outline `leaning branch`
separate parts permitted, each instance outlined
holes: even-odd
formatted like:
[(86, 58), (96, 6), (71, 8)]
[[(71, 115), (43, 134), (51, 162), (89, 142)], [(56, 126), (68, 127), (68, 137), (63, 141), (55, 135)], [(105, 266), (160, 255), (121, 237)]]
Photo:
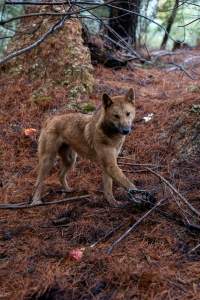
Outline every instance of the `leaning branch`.
[(168, 181), (161, 175), (155, 171), (147, 167), (147, 170), (152, 173), (156, 176), (170, 188), (184, 203), (189, 207), (191, 211), (195, 213), (199, 218), (200, 216), (200, 211), (199, 211), (195, 208), (194, 208), (192, 204), (190, 204), (186, 198)]

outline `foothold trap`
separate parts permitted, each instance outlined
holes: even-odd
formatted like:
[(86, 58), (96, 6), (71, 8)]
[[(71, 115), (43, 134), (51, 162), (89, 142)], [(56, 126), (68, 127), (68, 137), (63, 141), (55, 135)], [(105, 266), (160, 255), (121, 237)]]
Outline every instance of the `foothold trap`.
[(145, 190), (141, 190), (135, 189), (133, 190), (129, 190), (128, 193), (128, 200), (131, 202), (135, 203), (136, 205), (143, 206), (152, 206), (156, 203), (156, 199), (154, 193), (149, 192)]

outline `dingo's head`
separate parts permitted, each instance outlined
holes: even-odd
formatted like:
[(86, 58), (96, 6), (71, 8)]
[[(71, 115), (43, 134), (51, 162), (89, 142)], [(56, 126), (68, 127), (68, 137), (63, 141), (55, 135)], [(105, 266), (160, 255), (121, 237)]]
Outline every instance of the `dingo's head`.
[(107, 135), (119, 134), (126, 135), (130, 133), (132, 129), (132, 123), (135, 117), (135, 95), (133, 89), (131, 88), (125, 96), (116, 96), (111, 98), (107, 94), (103, 94), (102, 98), (105, 114), (104, 113), (103, 127), (106, 132)]

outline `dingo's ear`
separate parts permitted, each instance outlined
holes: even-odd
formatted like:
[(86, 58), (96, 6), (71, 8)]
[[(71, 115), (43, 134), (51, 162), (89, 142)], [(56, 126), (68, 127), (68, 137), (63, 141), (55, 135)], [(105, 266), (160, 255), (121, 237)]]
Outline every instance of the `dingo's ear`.
[(112, 99), (106, 94), (103, 94), (102, 98), (103, 104), (103, 105), (105, 109), (111, 106), (113, 103)]
[(135, 92), (131, 87), (125, 97), (126, 100), (134, 105), (135, 105)]

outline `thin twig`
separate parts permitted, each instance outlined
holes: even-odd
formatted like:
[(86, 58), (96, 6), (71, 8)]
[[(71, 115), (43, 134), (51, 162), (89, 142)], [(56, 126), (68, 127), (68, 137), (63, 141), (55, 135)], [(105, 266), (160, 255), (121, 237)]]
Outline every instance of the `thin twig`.
[(12, 6), (17, 5), (40, 5), (38, 6), (47, 5), (54, 5), (52, 6), (57, 5), (68, 4), (68, 1), (62, 1), (54, 2), (56, 1), (50, 2), (39, 2), (27, 1), (21, 2), (23, 1), (5, 1), (5, 4), (8, 5), (14, 5)]
[[(7, 19), (3, 20), (0, 21), (0, 25), (3, 26), (8, 23), (19, 20), (27, 18), (38, 17), (60, 17), (68, 15), (72, 18), (74, 13), (64, 12), (53, 12), (49, 11), (51, 12), (39, 12), (27, 14), (21, 15)], [(102, 17), (100, 20), (101, 21), (110, 19), (109, 20), (117, 19), (125, 16), (129, 14), (130, 13), (124, 13), (123, 15), (115, 17), (105, 18)], [(88, 18), (94, 20), (100, 19), (94, 15), (94, 18), (93, 18), (86, 16), (82, 16), (82, 18)], [(84, 12), (82, 11), (87, 9), (83, 8), (84, 9), (80, 11), (81, 13)], [(75, 16), (76, 18), (78, 17), (76, 16)], [(79, 18), (81, 17), (79, 16), (78, 16)], [(88, 9), (86, 10), (88, 11)]]
[(8, 23), (19, 20), (32, 17), (39, 17), (43, 16), (44, 18), (44, 16), (59, 17), (66, 16), (66, 13), (49, 12), (41, 12), (37, 13), (33, 13), (22, 15), (21, 15), (14, 17), (4, 20), (0, 21), (0, 25), (2, 26)]
[(185, 27), (189, 25), (194, 23), (195, 22), (200, 21), (200, 18), (199, 17), (195, 19), (186, 24), (178, 26), (179, 27)]
[(158, 167), (158, 166), (150, 164), (139, 164), (135, 163), (137, 164), (133, 163), (123, 162), (118, 162), (118, 164), (123, 165), (133, 166), (134, 168), (134, 166), (141, 167)]
[[(147, 166), (152, 167), (150, 166), (157, 167), (159, 166), (154, 164), (148, 163), (141, 164), (137, 163), (131, 163), (131, 165), (138, 166)], [(136, 160), (134, 158), (122, 156), (119, 156), (118, 159), (126, 160), (134, 162)]]
[(200, 5), (196, 3), (195, 3), (190, 2), (186, 0), (181, 3), (191, 5), (198, 7), (200, 7)]
[(146, 169), (134, 170), (128, 170), (122, 169), (123, 172), (130, 173), (140, 173), (147, 172), (147, 170)]
[[(37, 13), (27, 14), (15, 17), (12, 18), (7, 20), (3, 20), (0, 24), (2, 25), (8, 22), (19, 19), (29, 17), (46, 15), (49, 16), (69, 16), (69, 17), (74, 15), (78, 13), (73, 11), (72, 12), (68, 11), (69, 12), (61, 13), (55, 12), (51, 12)], [(87, 2), (81, 2), (82, 5), (85, 4), (89, 4), (92, 6), (90, 7), (79, 6), (78, 4), (80, 2), (70, 2), (70, 7), (75, 6), (81, 7), (83, 9), (79, 11), (78, 14), (82, 13), (86, 11), (88, 12), (94, 10), (103, 6), (108, 6), (106, 5), (111, 4), (116, 1), (115, 0), (111, 0), (111, 1), (105, 4), (106, 3), (102, 3), (98, 4), (94, 3), (91, 5), (91, 3)], [(21, 5), (22, 5), (26, 4), (22, 2)]]
[(188, 252), (188, 254), (190, 254), (195, 251), (199, 248), (200, 248), (200, 243), (197, 245)]
[(40, 204), (35, 205), (25, 204), (27, 203), (19, 204), (2, 204), (0, 205), (0, 209), (22, 209), (33, 208), (41, 206), (52, 205), (56, 204), (69, 203), (75, 202), (79, 200), (85, 199), (90, 197), (90, 195), (88, 194), (80, 196), (76, 196), (59, 200), (52, 201), (48, 202), (44, 202)]
[(199, 217), (200, 217), (200, 212), (190, 204), (186, 198), (181, 194), (180, 193), (174, 186), (161, 175), (155, 171), (147, 167), (147, 170), (154, 174), (156, 176), (161, 180), (176, 194), (190, 209), (192, 211)]
[(135, 229), (138, 225), (154, 211), (167, 199), (163, 199), (161, 200), (154, 206), (148, 211), (140, 218), (127, 230), (114, 242), (108, 250), (108, 254), (112, 254), (110, 253), (114, 250), (112, 249), (125, 238), (127, 237), (129, 233)]
[(112, 229), (108, 232), (102, 237), (98, 240), (89, 246), (90, 248), (94, 248), (95, 246), (101, 242), (105, 241), (109, 238), (118, 230), (124, 226), (126, 224), (121, 224)]

